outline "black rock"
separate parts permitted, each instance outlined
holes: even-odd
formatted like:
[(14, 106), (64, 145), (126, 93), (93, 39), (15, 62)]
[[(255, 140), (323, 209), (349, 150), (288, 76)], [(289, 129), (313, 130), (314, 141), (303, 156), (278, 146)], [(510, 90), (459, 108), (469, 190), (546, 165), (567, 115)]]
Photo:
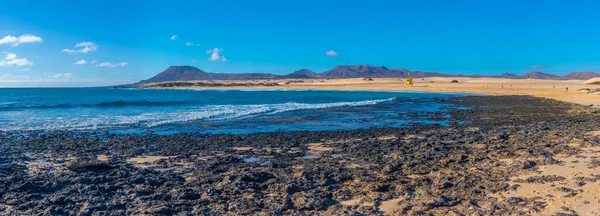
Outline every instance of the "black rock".
[(96, 160), (77, 160), (67, 164), (67, 169), (68, 169), (75, 172), (96, 171), (108, 169), (112, 169), (112, 166), (105, 162)]
[(529, 160), (525, 161), (524, 161), (521, 168), (524, 169), (529, 169), (534, 168), (537, 164), (536, 162)]
[(332, 201), (328, 198), (309, 196), (300, 196), (300, 197), (293, 199), (293, 205), (300, 209), (313, 210), (322, 210), (332, 203)]
[(173, 210), (171, 208), (164, 206), (159, 206), (157, 207), (153, 207), (147, 210), (148, 213), (159, 215), (167, 215), (171, 213), (172, 213)]
[(248, 172), (243, 175), (241, 179), (242, 181), (251, 182), (264, 182), (270, 179), (276, 177), (269, 173), (261, 171), (251, 171), (253, 172)]
[(200, 195), (196, 193), (189, 191), (185, 191), (187, 192), (184, 192), (178, 195), (178, 199), (187, 200), (192, 200), (199, 199), (200, 197)]
[(387, 174), (401, 170), (402, 164), (401, 162), (395, 161), (392, 163), (387, 165), (386, 164), (382, 170), (383, 173), (386, 174)]
[(290, 194), (294, 194), (294, 193), (302, 191), (302, 188), (299, 186), (295, 184), (289, 184), (285, 186), (284, 186), (283, 190), (287, 193)]
[(552, 165), (560, 163), (560, 161), (553, 158), (554, 157), (549, 156), (545, 158), (544, 163), (546, 165)]

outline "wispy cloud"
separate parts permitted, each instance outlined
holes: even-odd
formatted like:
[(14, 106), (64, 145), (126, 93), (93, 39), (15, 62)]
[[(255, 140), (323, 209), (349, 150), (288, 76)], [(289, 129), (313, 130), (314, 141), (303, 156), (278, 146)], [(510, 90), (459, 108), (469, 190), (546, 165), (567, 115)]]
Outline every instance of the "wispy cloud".
[(543, 65), (532, 65), (528, 67), (529, 69), (533, 70), (537, 70), (549, 68), (547, 66)]
[(10, 44), (12, 46), (17, 46), (21, 44), (30, 43), (39, 43), (43, 42), (43, 38), (30, 34), (25, 34), (18, 37), (17, 37), (10, 35), (4, 37), (0, 39), (0, 45), (6, 44)]
[(15, 66), (21, 66), (32, 65), (33, 63), (27, 59), (25, 58), (21, 58), (19, 59), (15, 53), (6, 53), (5, 59), (0, 61), (0, 66), (6, 66), (10, 67)]
[(95, 43), (85, 41), (87, 42), (81, 42), (75, 45), (75, 48), (77, 49), (63, 49), (62, 52), (66, 52), (71, 54), (80, 53), (86, 53), (96, 51), (98, 47)]
[(129, 64), (126, 62), (114, 63), (108, 62), (104, 62), (96, 65), (98, 67), (106, 67), (110, 68), (123, 67), (127, 66)]
[(75, 76), (71, 73), (64, 73), (60, 74), (60, 73), (58, 74), (54, 74), (49, 76), (49, 78), (58, 79), (65, 79), (72, 78)]
[(197, 47), (202, 45), (200, 44), (196, 44), (192, 42), (188, 42), (187, 41), (186, 46), (197, 46)]
[(223, 49), (221, 48), (214, 48), (211, 50), (207, 50), (206, 53), (212, 55), (209, 58), (210, 61), (220, 61), (224, 62), (228, 60), (222, 55)]
[(170, 37), (170, 40), (176, 40), (178, 36), (176, 35), (174, 35)]
[(338, 56), (339, 54), (339, 53), (333, 50), (330, 50), (326, 51), (325, 55), (328, 56)]
[(74, 63), (76, 65), (84, 65), (88, 63), (85, 59), (81, 59), (83, 60), (80, 60)]

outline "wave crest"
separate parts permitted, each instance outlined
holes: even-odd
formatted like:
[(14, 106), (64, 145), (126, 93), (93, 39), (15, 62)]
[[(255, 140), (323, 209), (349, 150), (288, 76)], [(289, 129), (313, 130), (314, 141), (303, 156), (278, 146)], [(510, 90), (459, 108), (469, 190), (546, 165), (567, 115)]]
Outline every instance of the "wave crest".
[[(29, 130), (81, 130), (105, 128), (130, 127), (154, 127), (169, 124), (174, 124), (195, 121), (211, 121), (237, 119), (248, 118), (263, 115), (270, 115), (283, 112), (308, 109), (318, 109), (348, 106), (357, 106), (372, 105), (383, 102), (395, 100), (389, 97), (388, 99), (360, 101), (352, 102), (343, 102), (323, 103), (313, 104), (290, 102), (278, 104), (232, 105), (210, 105), (198, 107), (197, 109), (177, 110), (165, 112), (140, 113), (133, 115), (111, 115), (101, 114), (93, 115), (53, 116), (40, 116), (11, 124), (5, 125), (7, 127), (0, 127), (0, 131)], [(124, 101), (122, 102), (117, 101), (103, 104), (96, 104), (96, 106), (126, 106), (137, 105), (142, 106), (149, 105), (169, 105), (174, 103), (138, 102), (133, 103)]]

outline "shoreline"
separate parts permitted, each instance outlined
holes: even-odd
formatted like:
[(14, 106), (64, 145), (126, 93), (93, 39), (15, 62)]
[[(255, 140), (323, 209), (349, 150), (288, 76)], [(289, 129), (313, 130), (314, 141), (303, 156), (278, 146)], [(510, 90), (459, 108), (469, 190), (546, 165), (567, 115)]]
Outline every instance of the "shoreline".
[[(364, 81), (360, 79), (342, 79), (328, 80), (294, 79), (295, 83), (291, 83), (287, 80), (221, 81), (211, 81), (211, 83), (231, 84), (232, 83), (245, 84), (268, 83), (277, 83), (277, 86), (246, 86), (224, 87), (205, 87), (201, 86), (195, 87), (150, 87), (141, 89), (186, 89), (195, 90), (199, 89), (206, 90), (308, 90), (356, 91), (400, 92), (461, 93), (468, 93), (482, 95), (527, 95), (569, 102), (584, 105), (600, 106), (600, 95), (594, 94), (589, 94), (583, 91), (578, 91), (581, 89), (596, 89), (595, 85), (584, 84), (583, 80), (554, 81), (526, 79), (522, 80), (503, 79), (461, 78), (430, 78), (420, 80), (410, 86), (405, 85), (397, 79), (387, 78), (374, 78), (374, 81)], [(452, 79), (459, 80), (459, 83), (448, 83)], [(187, 81), (192, 83), (197, 81)]]

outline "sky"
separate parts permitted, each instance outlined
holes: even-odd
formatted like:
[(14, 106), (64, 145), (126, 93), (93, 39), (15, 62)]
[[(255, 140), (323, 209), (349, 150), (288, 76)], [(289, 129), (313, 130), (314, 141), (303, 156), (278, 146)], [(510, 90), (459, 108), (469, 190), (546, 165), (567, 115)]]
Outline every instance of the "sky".
[(367, 64), (392, 68), (459, 74), (499, 75), (506, 72), (520, 74), (532, 71), (540, 71), (562, 75), (577, 71), (600, 71), (600, 12), (600, 2), (590, 1), (575, 2), (551, 0), (507, 1), (467, 1), (427, 0), (415, 1), (347, 0), (343, 1), (313, 0), (279, 0), (161, 1), (155, 0), (107, 1), (38, 1), (21, 0), (17, 1), (3, 1), (0, 5), (0, 87), (21, 86), (100, 86), (132, 83), (149, 78), (173, 65), (191, 65), (205, 71), (228, 73), (257, 72), (285, 74), (304, 68), (320, 73), (339, 65)]

